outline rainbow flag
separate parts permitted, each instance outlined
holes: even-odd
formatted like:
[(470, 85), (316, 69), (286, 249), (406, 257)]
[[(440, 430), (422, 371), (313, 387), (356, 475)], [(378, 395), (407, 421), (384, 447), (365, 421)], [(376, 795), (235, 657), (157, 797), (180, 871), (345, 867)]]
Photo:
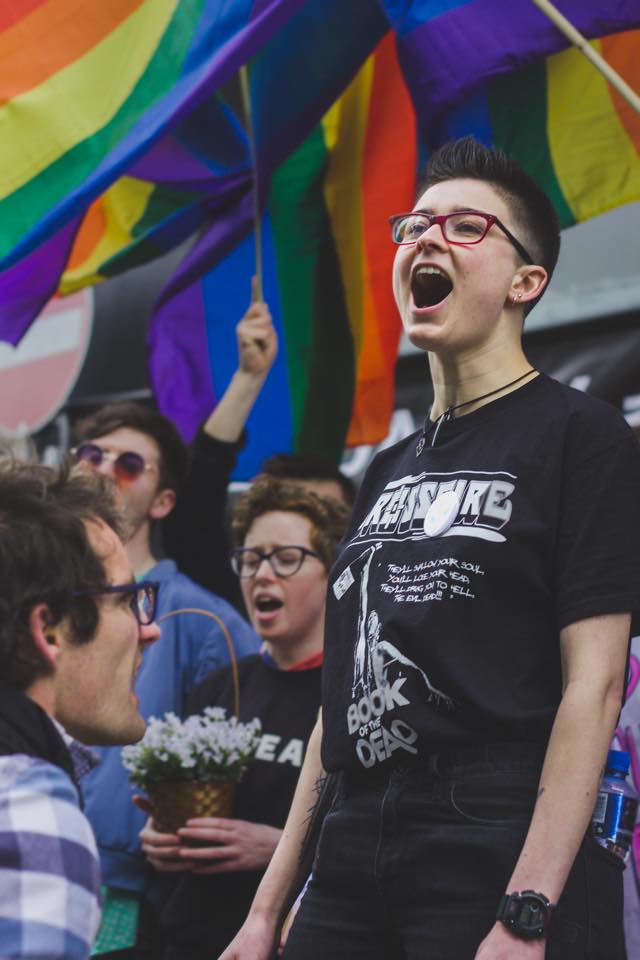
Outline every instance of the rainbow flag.
[[(397, 34), (401, 57), (424, 132), (440, 114), (484, 81), (564, 46), (565, 40), (531, 2), (515, 6), (508, 0), (331, 0), (119, 0), (96, 6), (93, 0), (0, 0), (0, 272), (0, 337), (15, 343), (56, 288), (63, 294), (135, 266), (174, 247), (250, 187), (246, 141), (238, 145), (238, 131), (212, 95), (252, 56), (254, 74), (263, 81), (254, 85), (260, 165), (264, 189), (275, 166), (302, 142), (391, 24)], [(561, 0), (561, 9), (590, 37), (639, 24), (638, 0)], [(217, 158), (218, 149), (234, 154), (231, 167)], [(202, 133), (208, 128), (218, 131), (212, 157), (212, 137)]]
[[(155, 258), (208, 223), (240, 195), (253, 191), (249, 145), (243, 125), (224, 98), (240, 92), (228, 84), (221, 93), (209, 98), (142, 156), (122, 179), (94, 203), (85, 217), (59, 288), (64, 293)], [(352, 0), (347, 9), (325, 0), (311, 4), (290, 19), (251, 61), (251, 85), (260, 176), (266, 192), (271, 170), (304, 139), (326, 108), (337, 97), (388, 27), (382, 15), (369, 5), (369, 0)], [(290, 77), (300, 72), (304, 65), (305, 79), (292, 96)], [(336, 33), (342, 28), (342, 39), (336, 42)]]
[[(437, 139), (446, 140), (468, 132), (489, 145), (499, 146), (515, 157), (551, 197), (559, 214), (562, 227), (568, 227), (623, 204), (640, 200), (640, 116), (576, 49), (569, 49), (496, 82), (444, 118), (434, 132)], [(640, 90), (640, 31), (631, 31), (596, 40), (592, 44), (633, 89)]]
[[(634, 120), (606, 86), (584, 99), (583, 79), (575, 85), (584, 105), (577, 115), (586, 127), (598, 116), (598, 139), (572, 159), (561, 129), (571, 109), (562, 87), (574, 74), (577, 54), (567, 53), (566, 77), (557, 71), (564, 55), (539, 61), (567, 43), (533, 3), (515, 5), (507, 0), (231, 0), (111, 0), (106, 11), (87, 0), (0, 0), (0, 164), (0, 209), (4, 213), (0, 255), (0, 337), (16, 343), (47, 298), (116, 274), (165, 252), (199, 230), (200, 236), (161, 296), (150, 336), (152, 374), (160, 404), (190, 436), (224, 389), (235, 364), (234, 325), (245, 309), (253, 258), (252, 182), (246, 134), (223, 86), (250, 60), (260, 202), (264, 210), (266, 290), (281, 334), (281, 355), (248, 427), (257, 445), (270, 433), (272, 449), (313, 450), (337, 457), (344, 443), (374, 442), (384, 436), (390, 412), (398, 323), (389, 292), (390, 249), (383, 217), (412, 201), (418, 160), (445, 136), (470, 131), (513, 150), (545, 185), (551, 182), (565, 224), (632, 198), (638, 138)], [(589, 37), (639, 24), (638, 0), (561, 0), (561, 10)], [(392, 47), (389, 23), (394, 27), (402, 68), (417, 111), (421, 145), (416, 147), (415, 118)], [(518, 118), (528, 103), (542, 139), (533, 143)], [(249, 475), (264, 453), (255, 446), (244, 453), (239, 474)], [(622, 72), (637, 85), (628, 54), (619, 55)], [(523, 64), (531, 65), (505, 83), (501, 78)]]
[(92, 0), (0, 0), (0, 151), (0, 213), (3, 229), (0, 238), (0, 265), (8, 266), (47, 237), (72, 214), (82, 210), (142, 154), (170, 124), (177, 123), (226, 80), (298, 11), (305, 0), (239, 0), (222, 4), (217, 0), (115, 0), (97, 4)]
[[(351, 445), (383, 439), (393, 407), (393, 377), (400, 327), (391, 292), (390, 275), (394, 252), (388, 238), (387, 215), (413, 202), (417, 156), (414, 111), (399, 69), (392, 36), (387, 36), (301, 146), (275, 168), (263, 219), (264, 247), (264, 295), (271, 308), (280, 341), (280, 354), (248, 423), (250, 442), (239, 460), (237, 478), (251, 477), (269, 452), (292, 449), (338, 459), (346, 441)], [(204, 278), (164, 295), (150, 333), (152, 379), (161, 407), (190, 437), (224, 390), (236, 366), (235, 324), (247, 308), (255, 260), (253, 236), (249, 232)], [(239, 211), (233, 210), (229, 222), (218, 220), (208, 241), (217, 248), (238, 220)], [(251, 224), (251, 197), (245, 197), (242, 211), (247, 225)]]
[[(103, 194), (94, 201), (83, 216), (61, 278), (58, 290), (63, 295), (131, 269), (163, 255), (209, 222), (217, 200), (231, 191), (237, 183), (248, 184), (250, 179), (250, 154), (244, 129), (222, 100), (215, 94), (173, 131), (161, 139)], [(202, 140), (216, 147), (215, 151), (203, 149)]]
[[(84, 0), (0, 0), (0, 271), (0, 336), (14, 343), (20, 338), (63, 272), (88, 206), (147, 152), (170, 125), (178, 124), (229, 78), (305, 4), (305, 0), (236, 0), (221, 5), (220, 0), (111, 0), (107, 3)], [(128, 228), (143, 220), (154, 190), (147, 190), (147, 204), (139, 183), (126, 196)]]
[[(511, 74), (515, 71), (566, 48), (567, 40), (549, 18), (529, 0), (379, 0), (397, 36), (401, 62), (419, 118), (422, 135), (428, 141), (433, 139), (429, 133), (446, 113), (492, 81)], [(556, 8), (586, 37), (592, 39), (640, 26), (640, 5), (637, 0), (554, 0)]]
[[(254, 475), (262, 458), (275, 449), (319, 453), (337, 459), (345, 444), (373, 443), (385, 436), (392, 407), (393, 369), (400, 326), (390, 287), (392, 250), (385, 216), (412, 205), (417, 175), (433, 143), (468, 133), (511, 152), (552, 197), (565, 227), (640, 197), (640, 120), (577, 50), (567, 50), (490, 84), (429, 129), (430, 145), (416, 141), (413, 107), (404, 93), (388, 36), (308, 140), (276, 169), (263, 223), (265, 235), (265, 292), (280, 336), (281, 354), (248, 423), (250, 442), (238, 465), (238, 480)], [(211, 409), (231, 378), (236, 362), (234, 326), (246, 308), (254, 259), (250, 196), (244, 196), (242, 210), (235, 209), (200, 241), (201, 256), (194, 252), (193, 271), (170, 283), (161, 299), (150, 334), (152, 378), (159, 403), (189, 437)], [(639, 30), (598, 40), (594, 44), (633, 87), (640, 89)], [(219, 263), (201, 276), (205, 250), (214, 259), (223, 250)], [(222, 244), (231, 235), (229, 250)]]

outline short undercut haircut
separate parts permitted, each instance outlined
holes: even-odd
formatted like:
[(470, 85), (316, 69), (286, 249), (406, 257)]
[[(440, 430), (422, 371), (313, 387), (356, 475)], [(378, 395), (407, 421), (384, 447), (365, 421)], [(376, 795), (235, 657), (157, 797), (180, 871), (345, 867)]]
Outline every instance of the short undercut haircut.
[(101, 521), (120, 533), (120, 517), (112, 497), (110, 486), (101, 475), (84, 473), (70, 474), (68, 468), (53, 470), (46, 467), (7, 460), (0, 462), (0, 675), (4, 681), (20, 689), (26, 689), (44, 668), (32, 641), (29, 620), (32, 609), (43, 602), (49, 608), (52, 627), (68, 617), (71, 641), (79, 643), (88, 642), (94, 635), (99, 619), (98, 607), (92, 597), (73, 597), (75, 591), (105, 587), (105, 573), (101, 559), (94, 553), (84, 522)]
[(104, 406), (94, 414), (77, 422), (75, 432), (79, 441), (95, 440), (122, 428), (132, 429), (148, 436), (156, 442), (160, 453), (159, 474), (159, 489), (168, 488), (178, 492), (183, 485), (188, 468), (188, 450), (173, 422), (155, 410), (136, 403), (118, 403)]
[(328, 572), (333, 564), (339, 543), (345, 533), (349, 512), (343, 504), (332, 498), (323, 498), (290, 481), (269, 475), (261, 475), (253, 483), (248, 492), (237, 499), (232, 516), (232, 532), (235, 545), (242, 546), (253, 523), (263, 514), (275, 511), (299, 514), (311, 522), (311, 543)]
[[(543, 266), (548, 275), (547, 289), (557, 263), (560, 247), (560, 229), (557, 213), (550, 199), (544, 192), (513, 158), (500, 149), (487, 147), (470, 136), (443, 145), (429, 159), (424, 177), (419, 185), (418, 198), (431, 187), (439, 183), (455, 179), (476, 179), (487, 183), (493, 187), (508, 205), (513, 217), (514, 231), (522, 244), (529, 250), (536, 264)], [(525, 306), (525, 314), (531, 311), (543, 294)]]

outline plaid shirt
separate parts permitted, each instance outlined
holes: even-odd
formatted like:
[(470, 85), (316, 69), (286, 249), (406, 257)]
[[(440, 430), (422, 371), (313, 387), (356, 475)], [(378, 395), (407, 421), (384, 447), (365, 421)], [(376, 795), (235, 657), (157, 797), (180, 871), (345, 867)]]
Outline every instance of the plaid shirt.
[(92, 829), (79, 807), (77, 792), (69, 777), (58, 767), (39, 759), (18, 754), (0, 757), (0, 957), (34, 960), (83, 960), (87, 958), (99, 925), (100, 913), (99, 901), (100, 875), (99, 862)]

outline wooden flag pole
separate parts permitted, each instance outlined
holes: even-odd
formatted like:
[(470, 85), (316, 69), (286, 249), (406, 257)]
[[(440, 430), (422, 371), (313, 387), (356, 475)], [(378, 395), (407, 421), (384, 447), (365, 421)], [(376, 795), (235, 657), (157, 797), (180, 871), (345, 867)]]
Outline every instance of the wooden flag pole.
[(240, 67), (240, 81), (247, 133), (249, 141), (253, 183), (255, 251), (256, 262), (255, 271), (256, 282), (254, 288), (256, 300), (264, 300), (263, 283), (262, 227), (258, 182), (257, 157), (248, 71), (247, 64)]
[(531, 0), (552, 21), (569, 41), (575, 45), (636, 111), (640, 114), (640, 97), (597, 51), (591, 46), (589, 42), (564, 16), (549, 0)]

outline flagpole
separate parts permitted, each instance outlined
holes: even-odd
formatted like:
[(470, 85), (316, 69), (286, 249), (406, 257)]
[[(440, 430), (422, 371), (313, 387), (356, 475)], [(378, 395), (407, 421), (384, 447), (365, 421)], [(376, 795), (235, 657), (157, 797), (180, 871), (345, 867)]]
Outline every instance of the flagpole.
[(257, 300), (263, 300), (263, 267), (262, 244), (262, 224), (258, 183), (257, 158), (254, 125), (247, 64), (240, 66), (240, 80), (244, 112), (249, 143), (252, 168), (254, 213), (255, 256), (256, 260), (255, 273), (256, 278), (255, 293)]
[(531, 0), (544, 14), (548, 16), (569, 41), (574, 44), (624, 98), (636, 112), (640, 113), (640, 97), (597, 51), (591, 46), (589, 42), (564, 16), (549, 0)]

